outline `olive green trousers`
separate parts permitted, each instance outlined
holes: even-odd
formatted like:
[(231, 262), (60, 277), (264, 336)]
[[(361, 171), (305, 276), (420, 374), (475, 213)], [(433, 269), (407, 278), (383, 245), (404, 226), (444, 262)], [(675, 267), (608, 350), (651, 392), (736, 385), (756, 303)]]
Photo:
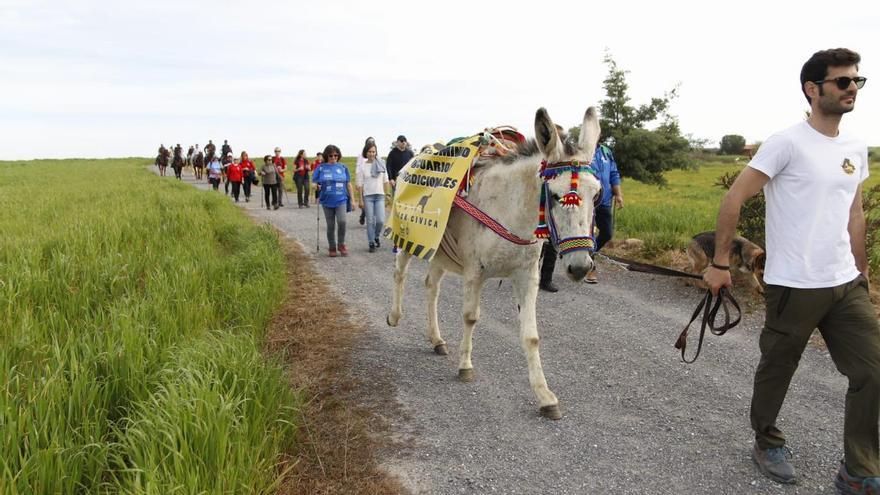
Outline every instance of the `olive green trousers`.
[(815, 289), (802, 289), (768, 285), (765, 292), (766, 306), (765, 325), (760, 337), (761, 358), (755, 374), (753, 396), (751, 406), (751, 421), (758, 447), (762, 449), (780, 447), (785, 444), (785, 437), (776, 425), (777, 417), (802, 354), (814, 329), (820, 329), (836, 368), (850, 380), (845, 403), (844, 450), (847, 469), (855, 476), (880, 476), (880, 458), (878, 452), (878, 418), (880, 414), (880, 328), (875, 310), (868, 297), (868, 283), (862, 275), (852, 281), (835, 287)]

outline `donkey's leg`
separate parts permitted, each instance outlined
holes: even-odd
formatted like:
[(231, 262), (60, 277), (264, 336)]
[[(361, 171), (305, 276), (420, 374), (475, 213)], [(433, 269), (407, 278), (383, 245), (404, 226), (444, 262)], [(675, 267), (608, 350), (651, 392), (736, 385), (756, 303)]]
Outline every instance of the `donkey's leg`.
[(536, 304), (538, 284), (537, 264), (530, 269), (522, 270), (514, 274), (512, 278), (513, 286), (519, 309), (520, 332), (521, 344), (526, 355), (528, 366), (530, 384), (539, 404), (541, 415), (554, 420), (561, 418), (557, 397), (548, 387), (543, 371), (539, 353), (539, 337), (536, 324)]
[(439, 290), (442, 279), (445, 275), (445, 271), (438, 263), (432, 262), (429, 266), (429, 270), (425, 280), (425, 284), (427, 291), (428, 313), (428, 324), (427, 335), (428, 339), (432, 345), (435, 353), (439, 355), (448, 355), (448, 350), (446, 343), (441, 337), (439, 329), (439, 323), (437, 313), (437, 306), (439, 295)]
[(472, 337), (474, 328), (479, 318), (480, 312), (480, 300), (481, 292), (484, 280), (478, 276), (464, 274), (462, 282), (463, 288), (462, 300), (463, 310), (462, 314), (464, 325), (462, 337), (459, 349), (459, 379), (464, 382), (468, 382), (473, 381), (474, 377), (473, 365), (471, 361), (472, 349)]
[(386, 321), (389, 326), (396, 327), (402, 314), (402, 304), (403, 290), (408, 266), (411, 259), (411, 255), (405, 251), (401, 250), (396, 257), (393, 277), (392, 300), (392, 305), (391, 312), (386, 316)]

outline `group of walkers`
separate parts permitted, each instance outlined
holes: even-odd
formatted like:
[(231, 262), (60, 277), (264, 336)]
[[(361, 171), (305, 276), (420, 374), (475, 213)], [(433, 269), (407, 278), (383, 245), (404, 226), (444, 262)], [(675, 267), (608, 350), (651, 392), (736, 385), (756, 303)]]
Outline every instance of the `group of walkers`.
[[(358, 206), (361, 210), (360, 225), (366, 225), (368, 250), (371, 254), (381, 247), (381, 235), (385, 220), (386, 195), (392, 195), (398, 172), (414, 155), (405, 137), (400, 135), (388, 155), (387, 163), (380, 158), (374, 138), (368, 136), (355, 165), (355, 184), (358, 194)], [(326, 222), (329, 257), (347, 256), (346, 234), (347, 226), (346, 214), (353, 211), (354, 193), (348, 168), (339, 162), (342, 156), (338, 147), (331, 144), (324, 149), (323, 156), (327, 161), (313, 168), (311, 179), (315, 186), (319, 203), (323, 209)], [(396, 253), (398, 248), (394, 247), (392, 251)]]
[[(290, 172), (296, 191), (298, 208), (310, 208), (312, 192), (323, 211), (327, 226), (328, 256), (333, 257), (349, 255), (346, 243), (347, 214), (354, 210), (355, 200), (361, 212), (359, 223), (366, 226), (368, 251), (374, 252), (381, 247), (380, 237), (385, 223), (386, 197), (392, 194), (398, 172), (415, 155), (405, 136), (399, 135), (388, 155), (387, 165), (379, 156), (374, 138), (368, 137), (356, 160), (354, 185), (348, 167), (341, 162), (342, 154), (337, 145), (328, 145), (312, 159), (307, 158), (305, 150), (300, 149), (290, 163), (284, 158), (280, 147), (274, 148), (274, 155), (264, 155), (262, 166), (258, 169), (244, 150), (236, 157), (226, 140), (218, 154), (212, 140), (201, 150), (198, 144), (189, 147), (185, 163), (194, 167), (197, 180), (201, 177), (199, 164), (204, 164), (206, 180), (217, 192), (223, 182), (226, 195), (230, 194), (237, 203), (243, 193), (245, 203), (251, 200), (253, 187), (263, 183), (263, 203), (268, 211), (283, 207), (286, 199), (285, 182), (286, 174)], [(163, 177), (169, 151), (162, 144), (156, 162)], [(175, 156), (182, 153), (179, 143), (174, 149)]]

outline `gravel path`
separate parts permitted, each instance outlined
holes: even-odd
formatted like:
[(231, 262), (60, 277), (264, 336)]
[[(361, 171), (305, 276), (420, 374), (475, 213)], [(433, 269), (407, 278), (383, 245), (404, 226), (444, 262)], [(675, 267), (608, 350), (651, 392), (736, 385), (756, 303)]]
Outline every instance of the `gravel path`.
[[(376, 404), (380, 411), (403, 411), (389, 418), (393, 435), (411, 446), (382, 454), (382, 463), (415, 493), (447, 494), (476, 493), (532, 494), (536, 493), (697, 494), (834, 493), (832, 481), (842, 454), (843, 400), (847, 382), (835, 369), (826, 351), (809, 347), (793, 380), (779, 423), (788, 434), (800, 480), (796, 486), (781, 486), (762, 477), (748, 457), (752, 439), (748, 413), (754, 367), (759, 357), (757, 339), (762, 322), (761, 307), (745, 315), (743, 324), (723, 337), (708, 336), (701, 358), (693, 365), (682, 364), (672, 344), (697, 302), (700, 292), (675, 279), (626, 272), (601, 264), (600, 285), (575, 284), (557, 272), (558, 294), (538, 293), (538, 315), (542, 360), (548, 383), (559, 398), (564, 419), (555, 422), (539, 417), (519, 343), (516, 308), (509, 282), (488, 281), (483, 291), (481, 317), (474, 334), (475, 382), (464, 384), (457, 381), (457, 353), (461, 330), (459, 278), (446, 277), (440, 300), (441, 330), (450, 347), (450, 356), (435, 356), (426, 340), (423, 281), (427, 264), (416, 259), (411, 263), (406, 288), (403, 319), (396, 329), (384, 325), (389, 306), (394, 256), (384, 244), (380, 252), (368, 254), (365, 230), (354, 213), (348, 215), (349, 258), (327, 259), (323, 215), (320, 221), (321, 252), (315, 257), (317, 267), (369, 328), (352, 358), (351, 371), (366, 385), (363, 400), (370, 403), (370, 385), (388, 377), (396, 388), (397, 408)], [(272, 212), (260, 207), (260, 199), (238, 205), (257, 219), (270, 222), (315, 254), (317, 208), (296, 209), (296, 198), (289, 195), (284, 208)]]

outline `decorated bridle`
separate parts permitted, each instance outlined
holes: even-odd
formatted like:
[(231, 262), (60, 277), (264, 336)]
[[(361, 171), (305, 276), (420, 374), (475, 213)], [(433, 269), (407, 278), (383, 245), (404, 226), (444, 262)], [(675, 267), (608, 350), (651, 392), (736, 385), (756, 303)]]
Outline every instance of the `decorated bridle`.
[[(555, 222), (552, 215), (550, 191), (548, 182), (562, 173), (571, 172), (570, 189), (559, 201), (562, 208), (576, 208), (581, 205), (582, 200), (578, 193), (579, 179), (579, 172), (589, 172), (598, 178), (596, 171), (589, 162), (583, 162), (575, 160), (569, 161), (548, 163), (545, 159), (541, 164), (539, 175), (543, 180), (540, 199), (538, 227), (534, 230), (534, 235), (538, 238), (549, 238), (557, 250), (560, 256), (573, 252), (583, 250), (594, 252), (595, 248), (595, 241), (592, 235), (576, 237), (559, 238)], [(590, 235), (593, 231), (593, 226), (591, 221)]]

